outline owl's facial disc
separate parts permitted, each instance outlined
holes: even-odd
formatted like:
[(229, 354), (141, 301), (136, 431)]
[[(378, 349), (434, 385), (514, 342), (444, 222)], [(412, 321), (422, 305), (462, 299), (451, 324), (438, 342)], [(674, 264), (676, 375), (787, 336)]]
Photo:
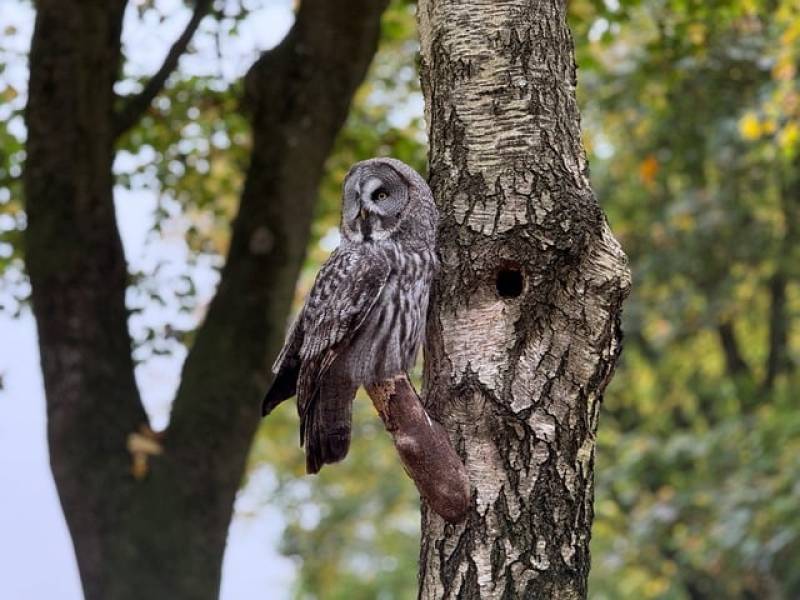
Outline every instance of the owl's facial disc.
[(387, 164), (377, 163), (362, 166), (351, 171), (345, 182), (343, 210), (343, 234), (353, 241), (369, 241), (386, 239), (396, 228), (402, 211), (408, 201), (408, 190), (407, 183), (396, 170)]

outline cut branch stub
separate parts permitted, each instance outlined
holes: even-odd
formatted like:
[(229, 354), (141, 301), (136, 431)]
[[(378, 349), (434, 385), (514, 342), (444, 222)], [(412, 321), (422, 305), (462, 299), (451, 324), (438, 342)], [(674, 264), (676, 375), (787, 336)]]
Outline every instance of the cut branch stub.
[(407, 473), (413, 480), (420, 494), (434, 511), (447, 521), (453, 523), (463, 520), (470, 502), (470, 487), (466, 469), (451, 444), (447, 433), (439, 423), (430, 418), (407, 376), (403, 374), (378, 384), (367, 386), (367, 391), (387, 430), (390, 434)]

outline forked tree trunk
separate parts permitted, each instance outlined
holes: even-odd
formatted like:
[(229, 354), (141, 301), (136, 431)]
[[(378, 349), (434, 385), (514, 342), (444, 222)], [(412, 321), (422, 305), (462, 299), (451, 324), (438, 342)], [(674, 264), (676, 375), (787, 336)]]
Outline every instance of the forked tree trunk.
[(139, 449), (149, 445), (154, 453), (132, 476), (132, 460), (146, 461), (146, 453), (132, 452), (134, 436), (147, 421), (135, 383), (125, 304), (127, 269), (115, 217), (112, 193), (115, 136), (134, 124), (177, 62), (177, 58), (210, 2), (198, 0), (189, 28), (144, 92), (121, 112), (115, 110), (113, 87), (120, 70), (120, 36), (126, 0), (39, 0), (31, 50), (25, 190), (27, 215), (26, 252), (46, 390), (51, 467), (71, 535), (86, 600), (171, 599), (211, 600), (217, 597), (228, 526), (250, 444), (259, 422), (259, 402), (266, 384), (262, 377), (283, 342), (284, 325), (310, 232), (313, 205), (326, 158), (347, 115), (351, 98), (363, 78), (378, 43), (381, 15), (389, 0), (303, 0), (287, 38), (256, 61), (245, 79), (253, 129), (253, 151), (220, 285), (186, 359), (169, 426), (159, 440), (139, 441)]
[(425, 401), (431, 413), (442, 423), (465, 461), (474, 493), (466, 522), (450, 526), (423, 504), (420, 597), (427, 599), (585, 598), (592, 516), (594, 447), (600, 401), (620, 351), (620, 309), (631, 283), (626, 257), (610, 231), (589, 186), (575, 95), (576, 73), (573, 46), (565, 18), (565, 3), (557, 0), (465, 3), (457, 0), (419, 0), (423, 86), (430, 139), (431, 184), (441, 215), (439, 250), (442, 265), (428, 322)]

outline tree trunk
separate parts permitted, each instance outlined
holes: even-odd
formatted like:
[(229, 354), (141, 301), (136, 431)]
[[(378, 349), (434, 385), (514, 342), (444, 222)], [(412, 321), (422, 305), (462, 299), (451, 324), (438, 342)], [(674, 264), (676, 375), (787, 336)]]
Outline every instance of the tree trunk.
[(25, 112), (28, 132), (25, 174), (26, 212), (26, 264), (32, 285), (32, 301), (37, 324), (48, 410), (48, 434), (53, 474), (73, 541), (87, 599), (104, 598), (113, 575), (107, 567), (109, 533), (115, 530), (116, 518), (124, 509), (124, 500), (135, 491), (125, 444), (128, 433), (146, 420), (134, 379), (124, 297), (127, 272), (115, 218), (112, 194), (113, 131), (113, 85), (120, 67), (120, 34), (125, 1), (93, 2), (39, 1), (30, 55), (29, 101)]
[[(282, 345), (285, 322), (309, 235), (313, 204), (325, 160), (376, 49), (382, 13), (388, 0), (305, 0), (286, 40), (255, 63), (246, 80), (254, 131), (253, 154), (220, 286), (188, 356), (162, 448), (155, 440), (139, 440), (132, 447), (151, 447), (162, 454), (151, 456), (141, 479), (132, 477), (128, 441), (147, 421), (134, 380), (125, 304), (127, 270), (115, 218), (112, 194), (115, 135), (131, 124), (132, 114), (145, 109), (153, 90), (149, 85), (143, 102), (126, 104), (124, 115), (114, 114), (113, 85), (120, 70), (120, 34), (125, 1), (40, 0), (31, 50), (25, 183), (27, 217), (26, 250), (47, 398), (51, 466), (74, 545), (86, 599), (217, 598), (227, 528), (251, 441), (259, 421), (259, 406), (269, 362)], [(166, 81), (169, 64), (155, 76)], [(170, 55), (187, 44), (179, 40)]]
[(592, 516), (594, 447), (600, 401), (621, 349), (620, 309), (631, 283), (626, 257), (610, 231), (589, 186), (576, 102), (573, 46), (565, 18), (565, 3), (556, 0), (465, 3), (454, 0), (419, 0), (423, 87), (430, 140), (431, 185), (440, 211), (439, 250), (442, 267), (434, 287), (433, 308), (428, 318), (425, 403), (431, 413), (442, 423), (465, 462), (474, 494), (465, 523), (449, 526), (423, 503), (420, 598), (585, 598)]

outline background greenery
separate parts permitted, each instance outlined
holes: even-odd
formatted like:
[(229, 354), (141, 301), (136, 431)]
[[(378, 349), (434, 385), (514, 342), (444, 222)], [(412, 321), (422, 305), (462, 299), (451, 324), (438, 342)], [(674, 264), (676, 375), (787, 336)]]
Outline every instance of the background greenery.
[[(625, 308), (625, 350), (614, 380), (606, 392), (598, 442), (591, 596), (598, 599), (800, 598), (800, 378), (795, 367), (800, 349), (800, 235), (800, 88), (797, 71), (800, 54), (800, 4), (796, 1), (574, 0), (569, 3), (579, 65), (579, 91), (594, 188), (632, 262), (635, 289)], [(253, 451), (249, 472), (270, 468), (278, 481), (264, 501), (280, 507), (287, 520), (281, 550), (298, 564), (297, 597), (333, 599), (409, 598), (415, 596), (419, 502), (367, 400), (359, 398), (352, 452), (346, 461), (311, 478), (304, 477), (294, 406), (284, 405), (264, 424)], [(155, 235), (178, 212), (186, 223), (193, 258), (214, 260), (224, 253), (248, 154), (249, 134), (239, 105), (240, 88), (211, 76), (177, 75), (142, 122), (121, 141), (130, 158), (118, 168), (118, 184), (131, 189), (157, 188), (162, 199), (155, 215)], [(313, 236), (296, 298), (302, 298), (335, 239), (341, 178), (354, 161), (381, 153), (399, 157), (424, 172), (426, 147), (415, 62), (417, 49), (412, 3), (397, 0), (384, 18), (382, 46), (335, 148), (319, 198)], [(3, 272), (4, 310), (15, 312), (27, 299), (20, 255), (20, 235), (25, 225), (19, 180), (24, 153), (16, 89), (0, 81), (0, 268)], [(156, 267), (131, 278), (130, 308), (134, 311), (155, 300), (187, 312), (201, 311), (191, 275), (167, 286), (154, 284)], [(136, 332), (137, 357), (174, 351), (174, 344), (192, 344), (192, 328), (165, 322)], [(247, 1), (214, 15), (232, 37), (247, 16)], [(141, 2), (140, 13), (159, 10), (154, 2)]]

